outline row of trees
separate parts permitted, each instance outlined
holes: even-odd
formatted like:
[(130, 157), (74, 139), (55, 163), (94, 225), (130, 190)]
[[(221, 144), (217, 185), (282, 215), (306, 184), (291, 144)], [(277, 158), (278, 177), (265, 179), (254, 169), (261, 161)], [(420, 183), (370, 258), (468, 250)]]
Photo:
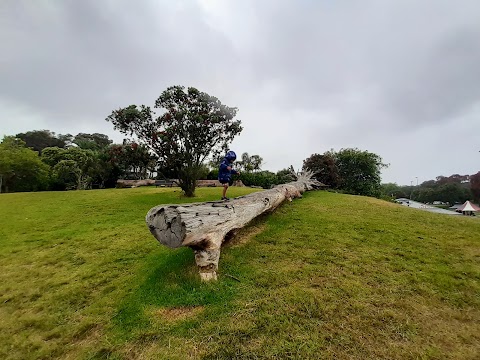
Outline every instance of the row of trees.
[[(125, 140), (123, 144), (113, 144), (106, 134), (97, 134), (59, 135), (47, 130), (36, 130), (5, 137), (0, 144), (0, 188), (4, 191), (64, 190), (114, 187), (117, 179), (178, 178), (178, 174), (172, 169), (159, 167), (156, 156), (143, 145)], [(277, 174), (267, 171), (261, 171), (262, 158), (258, 155), (250, 155), (246, 152), (241, 155), (241, 159), (234, 166), (242, 171), (242, 180), (247, 186), (254, 185), (268, 188), (283, 181)], [(201, 166), (199, 173), (199, 178), (217, 179), (218, 175), (218, 167), (223, 155), (219, 155), (217, 159)]]
[(122, 144), (114, 144), (105, 134), (89, 134), (81, 133), (75, 136), (69, 135), (57, 135), (47, 130), (39, 130), (5, 137), (0, 144), (0, 192), (17, 191), (62, 190), (113, 187), (119, 177), (125, 178), (142, 179), (150, 177), (155, 168), (156, 162), (146, 147), (126, 141)]
[[(154, 107), (159, 114), (146, 105), (131, 105), (114, 111), (105, 119), (113, 124), (115, 129), (130, 137), (121, 144), (115, 144), (104, 134), (56, 135), (48, 131), (36, 131), (18, 134), (14, 137), (5, 137), (0, 146), (0, 189), (10, 191), (81, 189), (113, 186), (119, 177), (140, 179), (150, 177), (154, 174), (179, 180), (179, 184), (186, 196), (193, 196), (197, 180), (207, 175), (212, 168), (216, 169), (223, 155), (236, 135), (242, 131), (241, 121), (235, 119), (238, 109), (224, 105), (215, 97), (191, 87), (173, 86), (166, 89), (155, 102)], [(314, 172), (317, 179), (334, 189), (353, 194), (372, 196), (381, 196), (380, 170), (387, 166), (377, 154), (350, 148), (337, 151), (332, 150), (321, 154), (314, 154), (304, 161), (303, 167)], [(267, 188), (273, 185), (290, 181), (288, 169), (277, 172), (261, 171), (263, 160), (260, 156), (243, 153), (237, 164), (242, 172), (241, 180), (247, 185), (257, 185)], [(215, 170), (207, 176), (216, 178)]]
[[(118, 178), (135, 179), (142, 179), (154, 177), (163, 177), (178, 178), (179, 174), (172, 169), (158, 166), (158, 160), (146, 146), (125, 140), (123, 144), (113, 144), (107, 135), (99, 134), (57, 135), (47, 130), (42, 130), (18, 134), (10, 137), (5, 137), (0, 145), (0, 181), (2, 191), (24, 191), (81, 189), (114, 187)], [(304, 168), (316, 172), (316, 178), (334, 189), (340, 189), (346, 192), (368, 195), (375, 195), (380, 181), (379, 172), (381, 160), (378, 156), (354, 149), (343, 149), (337, 153), (331, 151), (322, 155), (314, 154), (304, 161)], [(258, 155), (249, 155), (245, 151), (235, 165), (242, 173), (239, 178), (246, 186), (259, 186), (265, 188), (292, 181), (289, 168), (276, 173), (260, 169), (264, 160)], [(222, 158), (218, 155), (216, 160), (200, 166), (198, 178), (216, 179), (218, 175), (218, 164)]]
[(382, 196), (390, 198), (407, 198), (425, 203), (432, 203), (435, 201), (439, 201), (451, 204), (462, 203), (468, 200), (472, 200), (480, 202), (480, 172), (473, 175), (464, 175), (454, 174), (447, 177), (443, 176), (439, 176), (435, 179), (426, 181), (416, 186), (400, 186), (394, 183), (382, 184)]
[[(219, 161), (231, 142), (242, 130), (241, 121), (235, 119), (238, 109), (224, 105), (215, 97), (191, 87), (173, 86), (166, 89), (155, 102), (154, 108), (159, 114), (146, 105), (132, 105), (113, 111), (106, 119), (118, 130), (132, 139), (121, 145), (113, 145), (106, 135), (101, 134), (55, 135), (48, 131), (18, 134), (14, 137), (5, 138), (0, 149), (0, 169), (2, 189), (10, 191), (50, 189), (81, 189), (110, 186), (120, 177), (145, 178), (156, 172), (167, 177), (176, 177), (186, 196), (193, 196), (197, 180), (208, 173), (208, 161), (214, 160), (213, 169), (218, 166)], [(355, 149), (343, 149), (338, 152), (331, 151), (321, 155), (315, 154), (305, 161), (304, 167), (315, 172), (318, 179), (333, 188), (356, 194), (378, 196), (380, 183), (380, 169), (385, 166), (378, 155)], [(242, 181), (247, 185), (257, 185), (268, 188), (276, 184), (289, 181), (288, 169), (275, 173), (260, 170), (263, 160), (259, 155), (244, 153), (237, 164), (242, 171)], [(24, 157), (30, 168), (21, 171), (22, 161), (12, 161), (17, 157)]]
[[(241, 122), (234, 119), (238, 109), (224, 105), (215, 97), (191, 87), (173, 86), (166, 89), (155, 102), (154, 108), (160, 112), (159, 116), (147, 105), (132, 105), (112, 111), (106, 120), (112, 123), (115, 129), (136, 140), (131, 140), (130, 148), (113, 147), (108, 137), (98, 134), (61, 135), (57, 136), (47, 131), (40, 133), (31, 132), (3, 139), (0, 158), (0, 176), (3, 189), (8, 191), (68, 188), (84, 189), (95, 185), (104, 186), (120, 172), (132, 171), (134, 175), (142, 177), (153, 167), (160, 173), (177, 179), (186, 196), (193, 196), (197, 181), (205, 171), (205, 166), (209, 158), (216, 158), (227, 150), (233, 138), (242, 131)], [(38, 179), (32, 176), (32, 172), (23, 174), (12, 162), (15, 156), (27, 155), (32, 159), (36, 158), (36, 164), (42, 168)], [(130, 152), (140, 157), (130, 164), (122, 166), (120, 158)], [(262, 159), (248, 157), (249, 163), (245, 162), (244, 166), (256, 170)]]
[(320, 154), (314, 154), (304, 161), (304, 167), (314, 172), (318, 180), (328, 185), (333, 189), (337, 189), (347, 193), (379, 197), (390, 199), (403, 197), (426, 203), (433, 203), (435, 200), (452, 204), (465, 202), (467, 200), (474, 200), (480, 203), (480, 172), (473, 175), (464, 175), (454, 174), (450, 176), (439, 176), (434, 180), (426, 181), (416, 186), (400, 186), (394, 183), (381, 184), (381, 170), (387, 166), (379, 155), (357, 149), (342, 149), (337, 152), (333, 150)]

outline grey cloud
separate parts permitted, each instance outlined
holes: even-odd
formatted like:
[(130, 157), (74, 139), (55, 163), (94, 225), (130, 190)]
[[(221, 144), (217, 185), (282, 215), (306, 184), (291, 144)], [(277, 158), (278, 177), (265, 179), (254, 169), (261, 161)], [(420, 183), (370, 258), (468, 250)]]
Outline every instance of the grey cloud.
[(136, 102), (151, 104), (166, 86), (181, 83), (201, 82), (207, 75), (206, 68), (212, 65), (223, 71), (221, 55), (229, 55), (229, 42), (220, 34), (214, 32), (201, 21), (194, 3), (180, 8), (166, 5), (159, 9), (154, 2), (144, 2), (142, 7), (130, 2), (69, 1), (57, 4), (53, 12), (38, 6), (32, 11), (32, 2), (24, 2), (23, 8), (12, 2), (16, 18), (11, 25), (7, 50), (12, 56), (1, 74), (0, 95), (11, 100), (20, 101), (59, 117), (98, 116), (105, 117), (112, 108)]
[[(479, 73), (480, 26), (473, 15), (478, 8), (475, 2), (467, 2), (456, 8), (450, 3), (434, 1), (414, 2), (372, 2), (327, 4), (323, 2), (301, 1), (294, 6), (289, 2), (271, 2), (259, 10), (258, 17), (263, 19), (252, 57), (256, 57), (255, 68), (257, 78), (266, 83), (273, 80), (278, 88), (278, 96), (271, 98), (271, 103), (289, 108), (302, 108), (319, 109), (350, 106), (345, 100), (353, 93), (368, 92), (373, 97), (371, 102), (375, 109), (367, 109), (365, 114), (353, 114), (356, 119), (365, 122), (371, 121), (372, 110), (384, 113), (381, 120), (399, 129), (405, 124), (412, 126), (422, 126), (427, 122), (447, 121), (473, 105), (479, 98)], [(346, 123), (354, 123), (352, 116), (338, 119)]]
[(476, 29), (459, 29), (457, 33), (451, 34), (433, 48), (424, 61), (420, 62), (417, 66), (411, 69), (409, 76), (396, 78), (396, 82), (391, 82), (392, 87), (387, 89), (386, 97), (391, 107), (391, 112), (409, 122), (440, 122), (447, 121), (467, 110), (480, 100), (480, 73), (477, 68), (480, 61), (480, 28)]

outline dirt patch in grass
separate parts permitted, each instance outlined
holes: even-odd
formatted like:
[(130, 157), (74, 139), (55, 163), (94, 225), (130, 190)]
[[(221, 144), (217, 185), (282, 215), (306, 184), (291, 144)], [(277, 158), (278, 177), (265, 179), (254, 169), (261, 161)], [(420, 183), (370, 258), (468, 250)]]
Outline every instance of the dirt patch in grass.
[(261, 233), (266, 229), (266, 224), (259, 221), (255, 221), (255, 223), (245, 228), (239, 230), (228, 239), (224, 242), (223, 246), (228, 247), (233, 247), (231, 248), (239, 247), (243, 246), (256, 236)]

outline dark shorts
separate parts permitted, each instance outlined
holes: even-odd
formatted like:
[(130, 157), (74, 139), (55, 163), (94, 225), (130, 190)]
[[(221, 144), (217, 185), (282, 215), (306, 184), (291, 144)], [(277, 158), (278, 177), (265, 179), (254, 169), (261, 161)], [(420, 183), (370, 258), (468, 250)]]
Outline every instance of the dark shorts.
[(233, 182), (233, 180), (231, 179), (219, 179), (220, 183), (224, 185), (227, 184), (231, 186), (232, 186)]

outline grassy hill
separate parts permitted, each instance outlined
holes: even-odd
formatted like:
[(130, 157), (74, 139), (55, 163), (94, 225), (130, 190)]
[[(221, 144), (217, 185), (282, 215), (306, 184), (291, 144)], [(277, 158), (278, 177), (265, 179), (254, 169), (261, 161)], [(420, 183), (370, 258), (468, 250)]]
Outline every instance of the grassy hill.
[[(273, 214), (259, 219), (224, 247), (220, 262), (220, 281), (210, 284), (199, 283), (191, 249), (168, 249), (157, 244), (145, 225), (144, 216), (150, 208), (161, 203), (188, 202), (172, 189), (140, 188), (136, 189), (6, 194), (0, 196), (0, 359), (40, 359), (55, 358), (78, 359), (218, 359), (309, 358), (364, 359), (377, 358), (400, 359), (477, 359), (480, 353), (480, 222), (478, 218), (445, 216), (407, 208), (375, 199), (324, 192), (306, 193), (303, 199), (285, 204)], [(198, 189), (196, 201), (217, 199), (220, 189)], [(238, 196), (253, 190), (231, 188), (228, 195)]]

